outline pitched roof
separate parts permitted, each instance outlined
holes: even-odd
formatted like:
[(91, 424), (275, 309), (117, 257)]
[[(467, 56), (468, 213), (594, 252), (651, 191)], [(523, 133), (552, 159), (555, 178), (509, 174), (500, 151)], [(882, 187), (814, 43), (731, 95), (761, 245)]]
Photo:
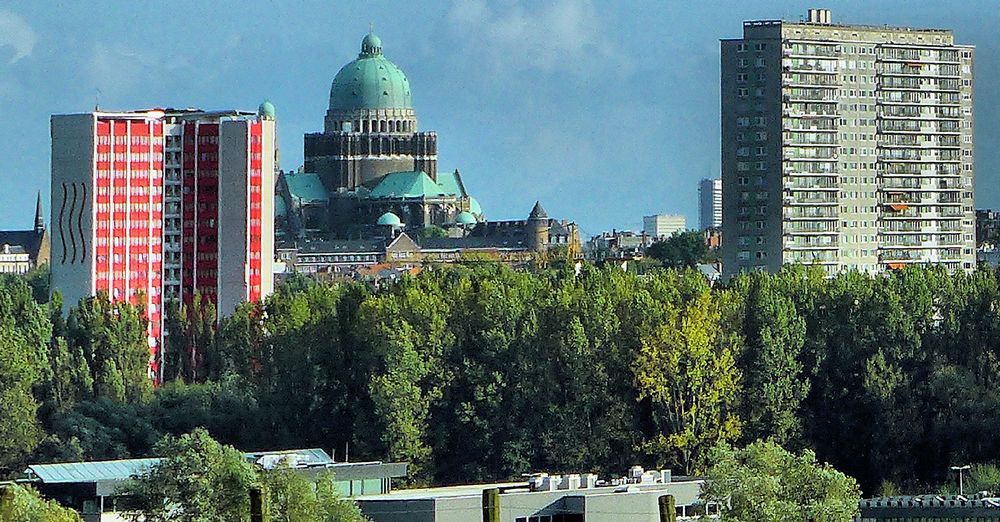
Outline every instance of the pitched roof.
[(37, 259), (38, 254), (44, 238), (44, 229), (40, 230), (0, 231), (0, 245), (9, 245), (12, 247), (22, 247), (29, 255), (33, 259)]
[(293, 202), (309, 203), (326, 202), (329, 200), (329, 196), (322, 183), (318, 175), (314, 173), (291, 173), (283, 175), (284, 179)]
[(411, 171), (409, 172), (396, 172), (385, 175), (369, 194), (369, 198), (410, 198), (444, 196), (449, 194), (437, 184), (425, 173), (421, 171)]
[(539, 201), (536, 200), (536, 202), (529, 215), (529, 219), (547, 219), (548, 215), (544, 209), (541, 205)]
[(444, 192), (459, 197), (464, 197), (468, 195), (465, 188), (458, 169), (453, 172), (439, 172), (437, 176), (437, 183)]

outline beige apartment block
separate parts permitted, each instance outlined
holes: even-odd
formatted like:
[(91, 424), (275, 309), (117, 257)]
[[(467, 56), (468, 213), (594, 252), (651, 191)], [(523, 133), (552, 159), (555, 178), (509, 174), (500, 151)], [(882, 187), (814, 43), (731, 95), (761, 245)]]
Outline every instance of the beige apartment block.
[(811, 9), (807, 21), (744, 21), (743, 38), (721, 40), (721, 106), (724, 231), (723, 260), (727, 276), (750, 270), (774, 271), (789, 263), (816, 264), (831, 275), (848, 269), (878, 273), (912, 264), (942, 264), (951, 271), (975, 268), (973, 65), (974, 47), (955, 44), (952, 30), (834, 24), (829, 10)]

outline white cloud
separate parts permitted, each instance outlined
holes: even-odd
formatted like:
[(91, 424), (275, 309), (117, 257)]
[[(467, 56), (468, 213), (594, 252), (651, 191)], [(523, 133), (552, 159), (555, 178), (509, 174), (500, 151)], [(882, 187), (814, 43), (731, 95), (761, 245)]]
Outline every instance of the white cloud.
[(452, 29), (472, 50), (480, 52), (496, 66), (513, 66), (534, 68), (545, 71), (566, 70), (580, 71), (593, 66), (608, 65), (614, 56), (612, 47), (602, 31), (602, 24), (598, 11), (589, 1), (559, 0), (549, 3), (529, 3), (529, 9), (517, 4), (492, 6), (484, 0), (455, 0), (448, 16)]
[(11, 47), (14, 53), (8, 64), (13, 64), (30, 55), (38, 39), (37, 33), (32, 28), (22, 17), (10, 11), (0, 10), (0, 47)]

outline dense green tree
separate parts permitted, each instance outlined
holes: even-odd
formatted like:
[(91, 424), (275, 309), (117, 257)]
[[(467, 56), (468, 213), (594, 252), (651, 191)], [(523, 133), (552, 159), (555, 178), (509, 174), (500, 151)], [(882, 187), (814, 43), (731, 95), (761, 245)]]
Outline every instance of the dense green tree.
[(818, 463), (814, 454), (806, 449), (800, 456), (791, 453), (772, 442), (757, 442), (743, 449), (733, 449), (725, 446), (714, 449), (702, 493), (703, 501), (717, 503), (720, 507), (720, 520), (736, 522), (846, 522), (856, 515), (860, 498), (860, 489), (854, 480), (826, 464)]
[(789, 273), (779, 277), (758, 274), (744, 278), (745, 287), (738, 295), (744, 312), (744, 320), (741, 329), (744, 340), (738, 366), (743, 370), (745, 391), (742, 397), (742, 417), (744, 421), (744, 437), (749, 440), (768, 438), (780, 444), (797, 443), (801, 434), (801, 404), (808, 392), (810, 384), (804, 373), (801, 355), (806, 333), (805, 322), (796, 309), (794, 303), (781, 288), (782, 279), (788, 279)]
[(92, 373), (95, 397), (103, 396), (132, 403), (144, 402), (150, 398), (152, 386), (148, 371), (150, 355), (147, 339), (145, 320), (140, 309), (123, 302), (111, 302), (105, 293), (95, 297), (84, 299), (69, 313), (66, 328), (66, 336), (70, 349), (81, 351)]
[(678, 268), (692, 268), (701, 263), (711, 262), (710, 251), (705, 241), (703, 232), (695, 230), (676, 232), (665, 239), (656, 241), (647, 249), (646, 254), (662, 263), (665, 267)]
[(676, 461), (688, 475), (703, 468), (708, 449), (733, 440), (740, 435), (740, 421), (736, 414), (736, 402), (741, 389), (741, 374), (735, 363), (734, 348), (720, 336), (720, 311), (708, 292), (703, 292), (672, 313), (669, 321), (659, 326), (651, 336), (645, 339), (634, 368), (640, 399), (649, 399), (654, 409), (653, 414), (661, 431), (645, 445), (658, 458), (658, 464)]
[(229, 446), (222, 445), (212, 439), (206, 431), (200, 429), (178, 437), (168, 436), (156, 445), (155, 452), (163, 458), (145, 473), (122, 488), (122, 495), (128, 497), (133, 519), (149, 522), (184, 522), (249, 521), (249, 492), (258, 482), (255, 470), (239, 451)]
[(334, 475), (330, 474), (319, 475), (313, 483), (301, 474), (285, 467), (259, 473), (269, 501), (267, 504), (271, 520), (278, 522), (363, 522), (368, 521), (353, 502), (340, 497), (333, 486)]
[(31, 486), (24, 486), (14, 483), (0, 485), (0, 522), (82, 522), (82, 518), (74, 510), (62, 507), (56, 501), (44, 500)]
[(12, 276), (0, 276), (0, 475), (22, 466), (24, 459), (42, 439), (43, 434), (36, 416), (39, 406), (35, 393), (45, 394), (42, 383), (50, 380), (51, 372), (47, 354), (51, 335), (51, 326), (46, 309), (34, 300), (30, 289), (23, 279)]

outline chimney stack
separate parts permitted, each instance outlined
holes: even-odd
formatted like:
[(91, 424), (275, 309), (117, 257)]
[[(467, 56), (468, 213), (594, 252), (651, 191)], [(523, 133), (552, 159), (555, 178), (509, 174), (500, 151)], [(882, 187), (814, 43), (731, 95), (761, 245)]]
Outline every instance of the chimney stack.
[(822, 9), (812, 8), (808, 10), (807, 23), (824, 24), (828, 25), (832, 23), (832, 17), (830, 9)]

